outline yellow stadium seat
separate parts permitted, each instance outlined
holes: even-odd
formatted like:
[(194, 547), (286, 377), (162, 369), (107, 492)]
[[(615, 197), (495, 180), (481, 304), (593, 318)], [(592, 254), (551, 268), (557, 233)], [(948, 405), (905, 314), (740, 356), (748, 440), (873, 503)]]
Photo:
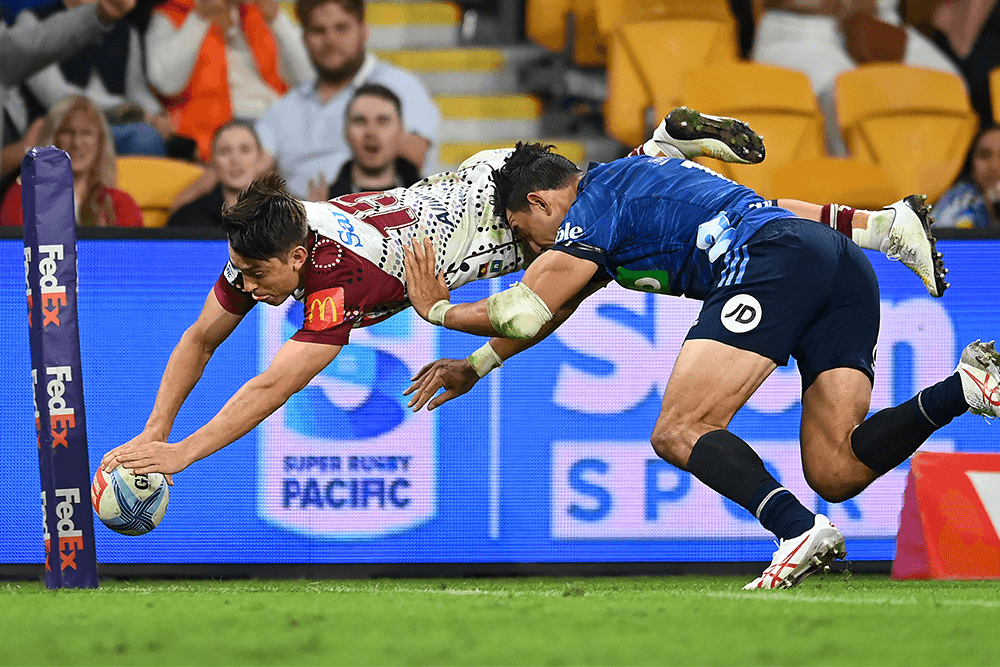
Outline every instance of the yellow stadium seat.
[[(765, 197), (788, 196), (772, 188), (771, 179), (775, 169), (794, 161), (818, 159), (825, 156), (822, 117), (808, 78), (803, 73), (778, 67), (745, 62), (701, 66), (688, 71), (684, 80), (684, 104), (705, 113), (735, 117), (747, 122), (764, 139), (766, 158), (760, 165), (727, 164), (713, 160), (704, 160), (704, 164), (730, 178), (755, 190)], [(657, 110), (664, 113), (669, 110), (664, 106)]]
[(737, 45), (734, 21), (695, 20), (680, 19), (620, 25), (613, 34), (608, 47), (607, 98), (604, 108), (607, 132), (628, 147), (637, 145), (647, 138), (646, 111), (652, 105), (660, 116), (681, 102), (683, 89), (682, 78), (689, 69), (707, 63), (729, 62), (737, 59)]
[(690, 20), (715, 21), (726, 23), (735, 21), (728, 0), (588, 0), (593, 3), (596, 17), (596, 27), (600, 34), (606, 37), (610, 36), (619, 26), (630, 23), (685, 19)]
[(1000, 123), (1000, 67), (991, 71), (989, 78), (989, 83), (993, 118), (995, 123)]
[(117, 187), (131, 195), (142, 210), (145, 227), (164, 227), (168, 220), (167, 212), (178, 194), (197, 179), (204, 171), (192, 163), (165, 158), (132, 156), (123, 156), (117, 160), (118, 174)]
[(879, 209), (905, 196), (897, 191), (896, 187), (884, 170), (876, 165), (851, 159), (831, 158), (816, 158), (809, 160), (792, 161), (774, 168), (772, 175), (772, 195), (776, 198), (797, 199), (818, 204), (837, 203), (865, 209)]
[(567, 19), (571, 13), (575, 20), (572, 60), (576, 65), (586, 67), (602, 65), (605, 63), (605, 44), (597, 32), (594, 0), (528, 0), (525, 4), (525, 28), (528, 38), (554, 53), (562, 53), (566, 47), (567, 31)]
[(882, 167), (905, 193), (926, 193), (932, 202), (949, 186), (959, 171), (978, 127), (978, 118), (972, 108), (964, 83), (960, 77), (948, 73), (896, 64), (866, 65), (844, 73), (836, 80), (836, 95), (838, 116), (848, 149), (854, 157), (875, 163)]

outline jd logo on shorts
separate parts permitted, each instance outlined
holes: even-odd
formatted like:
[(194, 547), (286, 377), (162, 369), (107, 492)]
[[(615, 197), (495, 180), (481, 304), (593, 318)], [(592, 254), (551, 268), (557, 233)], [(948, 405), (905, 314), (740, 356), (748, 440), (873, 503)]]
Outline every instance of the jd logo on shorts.
[(758, 300), (749, 294), (739, 294), (730, 298), (722, 308), (721, 321), (724, 327), (734, 333), (746, 333), (757, 327), (761, 320), (762, 314), (762, 308)]

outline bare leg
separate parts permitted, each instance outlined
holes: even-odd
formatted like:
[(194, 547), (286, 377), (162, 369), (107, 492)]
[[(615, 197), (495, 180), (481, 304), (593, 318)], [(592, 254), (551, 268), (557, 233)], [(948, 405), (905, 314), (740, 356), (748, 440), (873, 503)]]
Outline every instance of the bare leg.
[[(776, 367), (775, 362), (755, 353), (739, 349), (711, 340), (689, 340), (684, 343), (676, 361), (663, 397), (662, 408), (652, 436), (652, 444), (658, 455), (679, 467), (686, 468), (690, 452), (699, 438), (711, 431), (726, 429), (732, 418)], [(725, 369), (724, 373), (705, 372), (707, 368)]]
[(869, 378), (859, 370), (850, 368), (837, 368), (821, 373), (803, 395), (803, 408), (800, 434), (803, 468), (806, 480), (819, 495), (829, 502), (840, 502), (858, 494), (875, 480), (877, 474), (857, 459), (852, 448), (851, 436), (855, 428), (864, 421), (869, 409), (872, 388)]

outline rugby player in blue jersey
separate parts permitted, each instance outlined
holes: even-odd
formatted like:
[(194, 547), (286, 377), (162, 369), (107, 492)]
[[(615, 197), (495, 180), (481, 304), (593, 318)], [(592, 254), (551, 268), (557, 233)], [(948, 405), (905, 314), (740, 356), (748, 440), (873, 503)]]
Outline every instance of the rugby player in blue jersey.
[(967, 411), (993, 418), (1000, 415), (999, 356), (991, 344), (971, 343), (963, 352), (956, 373), (901, 405), (868, 417), (880, 307), (877, 279), (865, 254), (846, 236), (765, 201), (754, 192), (690, 160), (636, 156), (593, 167), (584, 175), (574, 164), (537, 144), (520, 145), (495, 174), (495, 210), (505, 212), (513, 230), (541, 254), (527, 269), (522, 282), (483, 301), (452, 306), (444, 281), (434, 274), (433, 250), (429, 244), (408, 248), (405, 273), (410, 303), (424, 319), (447, 328), (495, 338), (466, 361), (440, 360), (422, 370), (408, 393), (416, 392), (411, 403), (418, 410), (442, 387), (447, 390), (435, 404), (467, 391), (481, 375), (554, 329), (553, 314), (579, 295), (611, 280), (629, 288), (703, 300), (704, 304), (676, 359), (650, 441), (656, 453), (754, 514), (781, 541), (770, 566), (746, 588), (792, 587), (811, 573), (846, 555), (844, 536), (825, 516), (813, 514), (773, 478), (751, 446), (727, 429), (732, 418), (777, 366), (795, 356), (802, 376), (801, 450), (805, 479), (828, 502), (841, 502), (858, 494), (879, 477), (902, 463), (936, 430)]

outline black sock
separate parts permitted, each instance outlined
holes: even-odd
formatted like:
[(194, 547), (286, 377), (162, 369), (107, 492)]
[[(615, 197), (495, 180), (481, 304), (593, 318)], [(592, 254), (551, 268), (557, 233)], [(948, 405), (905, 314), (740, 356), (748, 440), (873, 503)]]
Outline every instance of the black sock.
[(803, 506), (797, 498), (789, 491), (775, 482), (775, 488), (771, 489), (763, 487), (755, 495), (754, 500), (757, 504), (757, 517), (764, 528), (770, 531), (781, 539), (791, 539), (811, 529), (815, 523), (815, 515)]
[(959, 376), (954, 374), (948, 378), (922, 391), (915, 397), (897, 407), (885, 409), (873, 415), (855, 429), (851, 437), (852, 449), (859, 460), (880, 476), (900, 465), (923, 444), (932, 433), (968, 410)]
[(944, 380), (923, 390), (918, 395), (925, 417), (931, 422), (939, 427), (946, 425), (969, 409), (964, 393), (960, 376), (956, 373)]
[(792, 494), (782, 487), (766, 469), (759, 455), (744, 441), (726, 430), (718, 430), (703, 435), (695, 444), (688, 459), (687, 470), (710, 488), (740, 505), (757, 517), (765, 528), (775, 533), (780, 539), (787, 539), (799, 535), (814, 526), (814, 515), (802, 505)]

